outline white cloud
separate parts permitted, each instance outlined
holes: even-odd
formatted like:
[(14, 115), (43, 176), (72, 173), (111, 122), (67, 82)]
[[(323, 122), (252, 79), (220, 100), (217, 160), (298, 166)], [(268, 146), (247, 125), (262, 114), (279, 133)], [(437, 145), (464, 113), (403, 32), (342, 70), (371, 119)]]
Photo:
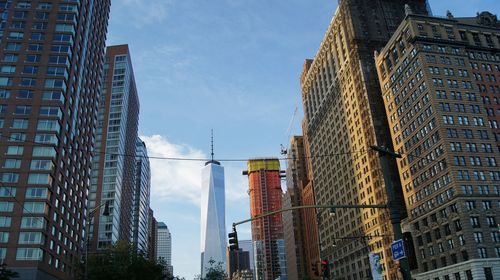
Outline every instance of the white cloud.
[[(163, 201), (187, 201), (196, 205), (200, 205), (201, 183), (201, 170), (204, 165), (204, 161), (194, 161), (174, 160), (158, 159), (150, 158), (151, 172), (151, 198)], [(166, 138), (160, 135), (154, 135), (150, 136), (139, 136), (145, 143), (150, 157), (174, 158), (197, 159), (206, 159), (207, 155), (200, 150), (185, 144), (176, 144), (171, 142)], [(241, 170), (236, 167), (225, 167), (225, 175), (226, 197), (227, 202), (235, 202), (248, 200), (247, 190), (248, 184), (246, 176), (241, 176)]]
[[(150, 159), (151, 171), (151, 195), (153, 199), (168, 200), (187, 200), (195, 204), (199, 205), (200, 193), (201, 169), (203, 165), (203, 161), (189, 161)], [(184, 144), (175, 144), (170, 142), (165, 138), (159, 135), (141, 136), (141, 138), (145, 143), (150, 157), (200, 158), (206, 158), (206, 156), (202, 151)]]

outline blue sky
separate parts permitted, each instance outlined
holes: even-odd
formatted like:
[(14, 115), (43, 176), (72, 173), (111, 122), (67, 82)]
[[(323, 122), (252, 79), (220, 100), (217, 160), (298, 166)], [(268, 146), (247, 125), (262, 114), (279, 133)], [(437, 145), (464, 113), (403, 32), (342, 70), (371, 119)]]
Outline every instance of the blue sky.
[[(302, 106), (300, 97), (299, 76), (304, 59), (314, 57), (337, 5), (337, 0), (116, 0), (112, 3), (107, 45), (129, 44), (141, 103), (139, 132), (147, 144), (150, 156), (204, 158), (210, 154), (210, 130), (214, 129), (216, 159), (243, 159), (264, 156), (279, 156), (280, 145), (288, 142), (288, 129), (295, 107), (299, 109), (292, 126), (291, 134), (300, 134), (300, 122), (302, 118)], [(152, 160), (152, 190), (151, 205), (158, 221), (166, 222), (172, 233), (174, 274), (190, 279), (200, 271), (200, 214), (199, 203), (202, 162)], [(249, 218), (249, 208), (246, 177), (240, 174), (246, 167), (245, 162), (223, 162), (226, 175), (226, 219), (228, 231), (232, 222)], [(434, 15), (444, 15), (449, 8), (456, 16), (474, 16), (476, 12), (486, 10), (500, 15), (500, 3), (496, 0), (430, 0)], [(238, 229), (240, 239), (250, 239), (250, 226), (241, 225)]]

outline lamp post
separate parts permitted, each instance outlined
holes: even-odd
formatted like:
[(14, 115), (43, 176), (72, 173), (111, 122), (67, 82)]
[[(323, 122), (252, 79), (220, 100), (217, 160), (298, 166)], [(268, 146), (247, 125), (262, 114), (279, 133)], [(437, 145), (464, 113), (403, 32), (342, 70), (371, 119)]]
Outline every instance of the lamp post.
[(90, 224), (91, 224), (95, 214), (102, 206), (104, 206), (104, 210), (102, 214), (104, 216), (108, 216), (110, 215), (109, 206), (109, 200), (105, 201), (107, 202), (102, 203), (91, 210), (90, 210), (88, 215), (89, 219), (87, 222), (86, 227), (85, 249), (85, 269), (84, 274), (85, 272), (84, 279), (87, 280), (88, 278), (88, 250), (90, 239)]

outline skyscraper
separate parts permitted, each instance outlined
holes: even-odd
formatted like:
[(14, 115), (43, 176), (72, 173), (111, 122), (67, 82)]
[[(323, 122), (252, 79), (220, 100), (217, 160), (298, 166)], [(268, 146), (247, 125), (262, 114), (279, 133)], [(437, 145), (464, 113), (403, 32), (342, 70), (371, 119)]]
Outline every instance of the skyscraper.
[(157, 259), (157, 222), (154, 216), (154, 212), (150, 207), (148, 210), (148, 255), (147, 253), (148, 259), (152, 260)]
[(86, 205), (94, 143), (97, 107), (102, 77), (105, 43), (110, 4), (110, 0), (50, 1), (8, 1), (0, 1), (0, 143), (1, 164), (0, 169), (0, 234), (3, 242), (0, 246), (0, 260), (20, 274), (20, 279), (72, 279), (76, 277), (77, 267), (81, 257), (88, 210)]
[(446, 18), (417, 15), (408, 10), (408, 14), (390, 40), (377, 57), (377, 65), (382, 92), (395, 150), (404, 156), (397, 161), (409, 216), (404, 223), (412, 235), (419, 269), (412, 270), (412, 276), (416, 279), (500, 279), (500, 234), (498, 226), (500, 219), (500, 170), (498, 166), (500, 158), (500, 137), (498, 125), (500, 118), (500, 23), (494, 15), (484, 12), (470, 18), (454, 18), (450, 12)]
[[(280, 279), (287, 279), (282, 218), (282, 214), (277, 214), (252, 221), (252, 239), (254, 247), (254, 253), (255, 269), (254, 274), (257, 280)], [(248, 176), (249, 183), (250, 211), (251, 217), (283, 208), (282, 207), (282, 195), (280, 173), (280, 163), (278, 159), (270, 158), (265, 158), (261, 159), (248, 160), (248, 169), (242, 173)]]
[[(376, 153), (368, 152), (370, 145), (384, 145), (390, 147), (391, 139), (376, 73), (373, 52), (385, 45), (404, 17), (404, 5), (408, 3), (416, 13), (427, 14), (426, 0), (340, 0), (339, 5), (315, 57), (302, 75), (302, 98), (304, 107), (306, 131), (305, 135), (310, 151), (315, 200), (316, 204), (383, 204), (387, 202), (379, 160)], [(332, 277), (338, 278), (363, 279), (371, 275), (368, 257), (370, 252), (380, 254), (385, 276), (389, 279), (397, 279), (398, 270), (391, 258), (390, 246), (393, 240), (392, 227), (387, 209), (351, 209), (338, 209), (335, 215), (330, 215), (328, 211), (318, 210), (318, 226), (321, 257), (333, 262)], [(395, 161), (390, 164), (395, 169)], [(403, 205), (401, 214), (405, 214)]]
[(147, 253), (149, 245), (148, 246), (149, 226), (149, 216), (151, 177), (149, 160), (145, 143), (139, 138), (137, 138), (136, 147), (136, 171), (135, 180), (136, 180), (134, 193), (133, 206), (132, 245), (138, 252)]
[[(283, 226), (287, 266), (287, 274), (290, 279), (303, 279), (306, 275), (310, 277), (307, 272), (307, 260), (305, 252), (305, 241), (304, 237), (305, 231), (305, 225), (301, 209), (283, 212)], [(306, 172), (304, 155), (303, 136), (292, 136), (290, 146), (287, 151), (288, 161), (286, 171), (286, 181), (287, 189), (283, 198), (283, 208), (291, 208), (289, 207), (304, 205), (302, 199), (302, 183), (307, 176)]]
[(104, 81), (100, 98), (96, 136), (95, 154), (92, 160), (93, 165), (89, 203), (91, 209), (104, 203), (109, 202), (110, 216), (104, 216), (100, 213), (96, 213), (89, 228), (90, 238), (89, 246), (92, 251), (102, 249), (120, 240), (131, 242), (132, 225), (133, 197), (135, 186), (135, 176), (136, 168), (135, 157), (122, 155), (135, 155), (136, 149), (139, 109), (139, 103), (128, 45), (118, 45), (107, 48), (104, 69)]
[(224, 169), (218, 161), (213, 160), (213, 148), (212, 151), (212, 160), (206, 162), (202, 170), (201, 206), (201, 274), (203, 278), (207, 272), (206, 270), (210, 265), (210, 260), (215, 261), (215, 266), (221, 261), (222, 267), (226, 267), (226, 250), (227, 244), (226, 239), (225, 216), (225, 196)]
[(250, 268), (249, 268), (252, 272), (255, 270), (254, 257), (253, 244), (252, 240), (239, 240), (239, 248), (245, 251), (249, 252), (249, 258)]
[(172, 256), (172, 239), (171, 234), (166, 224), (162, 222), (158, 222), (157, 226), (157, 230), (156, 251), (157, 260), (161, 260), (165, 262), (167, 271), (171, 275), (173, 275)]

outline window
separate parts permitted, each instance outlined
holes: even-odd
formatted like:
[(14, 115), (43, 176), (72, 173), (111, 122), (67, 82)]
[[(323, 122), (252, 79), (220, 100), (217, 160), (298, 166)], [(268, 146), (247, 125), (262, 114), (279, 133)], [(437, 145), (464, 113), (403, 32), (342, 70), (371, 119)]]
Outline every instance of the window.
[(35, 43), (33, 43), (28, 45), (28, 51), (35, 51), (39, 52), (43, 51), (43, 45), (41, 44)]
[(36, 173), (34, 174), (29, 174), (28, 179), (28, 184), (39, 184), (46, 185), (51, 184), (52, 180), (51, 176), (48, 174), (42, 174)]
[[(34, 24), (33, 22), (32, 29), (37, 30), (46, 30), (48, 26), (48, 23), (44, 22), (35, 22)], [(32, 37), (31, 37), (33, 40), (33, 34), (37, 34), (37, 33), (32, 33)], [(38, 39), (36, 40), (41, 40), (39, 39)], [(39, 34), (41, 33), (38, 33), (38, 35)]]
[(23, 32), (10, 32), (8, 38), (10, 39), (17, 40), (21, 40), (23, 38), (24, 34)]
[(63, 90), (66, 90), (66, 85), (64, 81), (65, 80), (48, 79), (46, 80), (45, 81), (45, 85), (44, 83), (45, 88), (59, 88)]
[(31, 90), (26, 90), (22, 89), (24, 90), (19, 90), (17, 95), (17, 99), (32, 99), (33, 97), (33, 91)]
[(14, 119), (12, 122), (11, 128), (16, 129), (27, 129), (29, 123), (27, 119)]
[(50, 10), (52, 8), (52, 4), (47, 2), (40, 2), (42, 3), (38, 3), (37, 8), (37, 9), (41, 9)]
[(33, 74), (31, 75), (37, 74), (38, 70), (38, 67), (36, 66), (24, 66), (22, 73), (25, 74)]
[(19, 244), (43, 244), (44, 239), (43, 236), (41, 232), (20, 232), (19, 237)]
[(21, 160), (17, 159), (6, 159), (4, 163), (3, 168), (18, 169), (20, 168), (21, 164)]
[(4, 183), (17, 183), (19, 178), (19, 174), (17, 173), (2, 173), (1, 176), (1, 182)]
[(12, 86), (12, 78), (8, 77), (0, 77), (0, 86)]
[(52, 134), (36, 134), (35, 138), (35, 142), (38, 143), (54, 144), (58, 144), (58, 139), (56, 135)]
[(43, 218), (39, 217), (23, 217), (21, 221), (21, 228), (24, 229), (30, 228), (31, 229), (41, 229), (45, 227), (45, 221)]
[(64, 103), (65, 99), (63, 94), (61, 92), (49, 91), (45, 91), (47, 92), (43, 92), (42, 99), (45, 100), (54, 100), (59, 101), (63, 103)]
[(17, 3), (16, 8), (28, 9), (31, 8), (31, 3), (28, 1), (21, 1)]
[(14, 54), (5, 54), (3, 58), (3, 61), (6, 62), (17, 62), (18, 60), (18, 55)]
[(478, 253), (480, 258), (488, 258), (488, 256), (486, 248), (481, 247), (479, 248), (478, 249)]
[(475, 242), (479, 244), (482, 243), (483, 243), (483, 236), (482, 232), (474, 232), (473, 234)]
[(0, 67), (0, 72), (2, 73), (11, 74), (16, 72), (16, 68), (15, 66), (5, 65)]
[(40, 62), (41, 58), (41, 56), (39, 55), (27, 55), (26, 58), (26, 62), (34, 62), (32, 63)]
[(477, 217), (470, 217), (470, 221), (473, 228), (479, 228), (480, 226), (479, 218)]
[(47, 194), (48, 194), (47, 188), (42, 188), (28, 187), (26, 191), (26, 198), (47, 198)]
[(15, 114), (22, 115), (27, 115), (31, 114), (31, 106), (23, 105), (18, 105), (15, 110)]
[(36, 41), (41, 41), (45, 40), (45, 34), (40, 32), (35, 32), (31, 33), (30, 39)]
[(24, 202), (24, 204), (23, 213), (27, 213), (28, 214), (33, 213), (38, 214), (42, 214), (45, 212), (46, 206), (45, 202)]
[(31, 162), (30, 169), (33, 170), (45, 170), (49, 171), (52, 170), (53, 166), (53, 164), (51, 160), (32, 160)]
[(0, 216), (0, 227), (9, 227), (11, 226), (11, 222), (12, 218), (10, 217), (4, 216)]
[(7, 43), (6, 47), (5, 45), (5, 50), (10, 51), (12, 51), (17, 52), (21, 50), (21, 44), (19, 43)]
[(11, 212), (13, 211), (14, 203), (15, 202), (10, 202), (0, 201), (0, 212)]
[(0, 89), (0, 99), (6, 99), (10, 98), (11, 94), (10, 90)]
[(32, 87), (36, 86), (36, 79), (32, 78), (22, 78), (20, 85), (23, 86)]
[(0, 232), (0, 243), (8, 243), (9, 237), (9, 232)]
[(16, 260), (39, 260), (39, 261), (43, 260), (43, 251), (39, 248), (18, 248), (16, 254)]
[(23, 153), (24, 147), (22, 146), (8, 146), (6, 153), (6, 155), (22, 155)]
[(56, 153), (55, 149), (52, 147), (35, 147), (34, 146), (32, 155), (35, 157), (55, 157)]
[(60, 128), (60, 126), (57, 120), (39, 120), (37, 124), (37, 130), (43, 130), (54, 131), (59, 132)]

